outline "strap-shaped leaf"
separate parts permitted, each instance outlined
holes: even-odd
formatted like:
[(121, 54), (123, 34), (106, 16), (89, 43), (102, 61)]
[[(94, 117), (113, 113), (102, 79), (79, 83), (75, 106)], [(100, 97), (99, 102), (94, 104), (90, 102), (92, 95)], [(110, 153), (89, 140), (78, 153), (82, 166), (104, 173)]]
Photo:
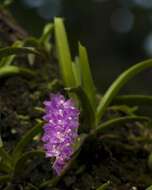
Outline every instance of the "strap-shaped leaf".
[[(16, 56), (17, 55), (8, 55), (10, 56), (6, 56), (1, 59), (0, 63), (0, 67), (11, 65), (14, 60)], [(9, 48), (19, 48), (23, 46), (23, 42), (21, 41), (17, 41), (12, 45), (13, 46)]]
[(25, 46), (29, 47), (32, 47), (39, 48), (40, 46), (39, 40), (37, 38), (33, 37), (29, 37), (25, 39), (24, 42), (24, 46), (27, 47)]
[(103, 116), (106, 109), (118, 93), (123, 86), (132, 78), (142, 71), (148, 68), (152, 67), (152, 59), (151, 59), (144, 61), (132, 66), (132, 67), (122, 73), (112, 84), (106, 92), (102, 98), (97, 108), (96, 119), (96, 120), (97, 125)]
[(72, 63), (72, 67), (75, 80), (76, 85), (77, 87), (82, 85), (81, 74), (80, 64), (79, 61), (79, 57), (75, 57), (75, 61)]
[(10, 169), (11, 167), (11, 165), (12, 161), (10, 156), (6, 150), (5, 150), (3, 146), (3, 142), (1, 138), (1, 135), (0, 138), (0, 170), (6, 170), (6, 171)]
[(114, 126), (115, 127), (119, 127), (129, 122), (133, 122), (137, 121), (142, 122), (150, 122), (150, 119), (148, 117), (142, 116), (128, 116), (124, 117), (120, 117), (113, 119), (110, 120), (105, 122), (100, 125), (94, 130), (92, 130), (91, 135), (100, 135), (100, 133), (104, 132), (102, 131), (106, 129)]
[(12, 155), (14, 163), (15, 164), (16, 164), (16, 160), (17, 162), (18, 158), (19, 160), (25, 147), (32, 141), (33, 141), (33, 137), (41, 133), (42, 132), (42, 128), (43, 122), (39, 122), (38, 124), (28, 131), (25, 134), (17, 144), (16, 147), (15, 147), (13, 152)]
[(1, 161), (0, 162), (0, 170), (1, 172), (10, 173), (12, 170), (12, 168), (10, 167), (5, 163)]
[(152, 190), (152, 185), (147, 188), (145, 189), (148, 190)]
[(45, 47), (47, 51), (50, 51), (52, 46), (51, 47), (50, 39), (53, 32), (53, 29), (54, 27), (52, 23), (48, 23), (50, 24), (47, 24), (44, 28), (42, 35), (39, 40), (40, 44), (41, 44)]
[(33, 48), (29, 47), (7, 47), (5, 48), (1, 48), (0, 51), (0, 58), (2, 58), (6, 56), (15, 55), (21, 55), (30, 53), (35, 54), (41, 56), (41, 53), (37, 51)]
[(56, 18), (54, 19), (55, 37), (57, 53), (59, 61), (60, 68), (62, 77), (64, 82), (65, 87), (75, 87), (75, 83), (74, 76), (72, 68), (72, 62), (70, 50), (66, 33), (65, 28), (63, 22), (64, 21), (60, 18)]
[(109, 107), (108, 110), (111, 110), (115, 112), (115, 113), (119, 112), (124, 113), (128, 116), (135, 116), (135, 111), (139, 110), (138, 109), (138, 107), (136, 106), (130, 107), (126, 105), (122, 104), (124, 105), (121, 104), (119, 105), (114, 105)]
[(0, 176), (0, 184), (2, 184), (10, 181), (11, 180), (11, 176), (9, 175), (2, 175), (4, 176)]
[(82, 43), (79, 43), (79, 59), (81, 71), (82, 79), (82, 87), (87, 95), (92, 107), (95, 108), (96, 106), (96, 93), (95, 93), (96, 91), (95, 86), (93, 81), (92, 76), (89, 65), (88, 57), (87, 52), (85, 47), (80, 44)]
[(39, 156), (43, 156), (45, 155), (43, 151), (38, 150), (34, 150), (29, 152), (24, 153), (21, 157), (16, 163), (14, 171), (14, 176), (18, 176), (19, 175), (25, 170), (26, 164), (28, 160), (34, 158), (36, 156), (41, 157)]
[(25, 190), (39, 190), (39, 188), (34, 185), (30, 183), (29, 182), (25, 188)]
[(112, 102), (112, 104), (116, 104), (118, 105), (122, 104), (131, 105), (141, 105), (152, 106), (152, 96), (148, 95), (124, 95), (120, 96), (117, 96)]
[(29, 69), (21, 67), (10, 65), (9, 66), (5, 66), (0, 68), (0, 78), (11, 76), (19, 74), (19, 75), (30, 76), (36, 76), (36, 72), (33, 71)]
[(88, 135), (84, 133), (83, 133), (81, 134), (80, 134), (76, 140), (74, 147), (74, 150), (75, 152), (78, 151), (83, 144), (86, 139)]
[(85, 126), (85, 132), (90, 130), (90, 129), (94, 127), (95, 123), (95, 113), (86, 94), (85, 91), (80, 87), (76, 87), (78, 88), (69, 88), (68, 90), (68, 88), (66, 89), (70, 92), (74, 92), (77, 96), (80, 102), (83, 112), (82, 111), (85, 120), (86, 120), (85, 124), (84, 128)]
[(107, 182), (103, 184), (99, 187), (95, 190), (107, 190), (110, 185), (110, 181), (107, 181)]
[(48, 42), (48, 37), (49, 39), (53, 31), (53, 25), (54, 24), (50, 23), (48, 24), (44, 27), (44, 29), (42, 35), (40, 38), (40, 41), (43, 42), (47, 40)]
[(11, 165), (11, 158), (9, 154), (5, 151), (3, 147), (0, 147), (0, 156), (3, 162), (4, 161), (6, 164)]

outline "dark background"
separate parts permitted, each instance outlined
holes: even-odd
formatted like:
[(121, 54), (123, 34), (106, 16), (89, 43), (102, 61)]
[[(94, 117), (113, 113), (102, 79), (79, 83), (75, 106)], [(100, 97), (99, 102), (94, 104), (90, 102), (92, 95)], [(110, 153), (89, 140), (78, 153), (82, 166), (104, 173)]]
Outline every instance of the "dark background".
[[(130, 66), (136, 63), (152, 56), (152, 0), (16, 0), (10, 7), (11, 11), (18, 21), (27, 31), (33, 35), (39, 36), (45, 23), (52, 21), (54, 16), (64, 16), (71, 47), (73, 55), (77, 54), (77, 41), (79, 40), (87, 47), (94, 79), (100, 92), (104, 92), (115, 78), (124, 70)], [(152, 81), (152, 71), (148, 70), (132, 80), (126, 85), (122, 92), (136, 94), (134, 93), (148, 94), (152, 93), (151, 83)]]

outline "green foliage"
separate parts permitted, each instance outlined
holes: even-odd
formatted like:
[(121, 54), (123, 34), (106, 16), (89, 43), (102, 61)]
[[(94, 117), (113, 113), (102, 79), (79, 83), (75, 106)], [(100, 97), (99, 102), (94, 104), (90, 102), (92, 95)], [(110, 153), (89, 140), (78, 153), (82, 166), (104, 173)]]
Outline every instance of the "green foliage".
[(39, 150), (33, 150), (35, 151), (30, 151), (22, 154), (22, 156), (20, 156), (20, 157), (17, 161), (15, 165), (14, 172), (14, 177), (17, 176), (23, 175), (23, 174), (26, 169), (27, 165), (27, 161), (30, 159), (34, 158), (35, 156), (39, 157), (43, 156), (41, 157), (44, 157), (44, 152)]
[(107, 107), (108, 107), (111, 102), (115, 97), (123, 86), (132, 78), (142, 71), (148, 68), (151, 68), (152, 66), (152, 59), (150, 59), (137, 64), (133, 66), (127, 70), (122, 73), (112, 84), (102, 98), (97, 108), (96, 119), (96, 123), (98, 124), (103, 116)]
[(6, 175), (0, 176), (0, 184), (5, 183), (12, 180), (12, 178), (14, 178), (21, 174), (25, 169), (26, 171), (26, 164), (29, 159), (34, 157), (37, 156), (44, 156), (44, 152), (39, 150), (30, 151), (25, 153), (24, 152), (25, 147), (30, 143), (32, 142), (34, 137), (39, 134), (40, 134), (42, 130), (42, 126), (43, 122), (39, 121), (38, 124), (27, 132), (21, 139), (16, 146), (13, 151), (12, 154), (8, 154), (4, 149), (3, 147), (0, 147), (0, 158), (1, 156), (0, 165), (0, 171), (2, 171), (7, 174)]
[[(71, 55), (66, 32), (62, 18), (55, 18), (53, 24), (51, 23), (47, 24), (44, 29), (40, 38), (30, 37), (21, 42), (17, 40), (12, 46), (0, 49), (0, 78), (20, 74), (30, 77), (36, 76), (37, 72), (20, 66), (13, 65), (18, 57), (26, 57), (28, 61), (29, 65), (34, 65), (36, 58), (40, 58), (46, 62), (50, 62), (51, 51), (55, 46), (60, 69), (63, 82), (64, 88), (72, 98), (75, 98), (79, 105), (81, 112), (80, 134), (76, 141), (74, 148), (75, 151), (70, 161), (65, 169), (60, 176), (42, 181), (40, 188), (51, 187), (55, 186), (72, 166), (78, 156), (86, 141), (90, 142), (95, 138), (97, 138), (104, 133), (106, 129), (121, 127), (126, 124), (129, 123), (139, 122), (145, 124), (142, 126), (147, 127), (150, 120), (148, 117), (135, 114), (136, 109), (135, 105), (152, 105), (152, 96), (136, 95), (129, 95), (117, 96), (121, 88), (132, 78), (145, 69), (152, 67), (152, 59), (137, 64), (125, 71), (115, 80), (102, 97), (98, 103), (96, 88), (94, 84), (93, 79), (89, 65), (89, 62), (86, 48), (79, 43), (78, 50), (78, 57), (77, 55), (73, 61)], [(36, 156), (44, 156), (44, 152), (40, 150), (34, 150), (26, 151), (26, 147), (31, 143), (33, 143), (33, 138), (41, 134), (43, 122), (39, 121), (36, 125), (24, 134), (21, 139), (14, 148), (10, 154), (4, 149), (2, 141), (0, 137), (0, 171), (4, 173), (4, 175), (0, 177), (0, 184), (9, 182), (17, 176), (22, 175), (28, 164), (28, 161)], [(106, 117), (102, 120), (106, 113), (110, 109), (115, 112), (123, 112), (124, 116), (115, 116), (114, 118), (106, 119)], [(99, 190), (103, 190), (108, 188), (111, 183), (107, 182), (96, 189)], [(39, 189), (32, 184), (28, 183), (26, 189)], [(54, 31), (55, 44), (50, 43), (53, 33)], [(52, 85), (56, 83), (55, 79), (47, 89), (52, 90)], [(44, 112), (43, 108), (37, 107), (37, 111)], [(151, 157), (149, 157), (149, 169), (151, 166)], [(129, 107), (130, 105), (134, 107)]]
[(34, 136), (38, 135), (40, 132), (41, 134), (43, 122), (39, 121), (39, 123), (34, 127), (27, 132), (21, 139), (17, 144), (13, 151), (12, 155), (14, 163), (16, 163), (16, 162), (20, 157), (25, 147), (32, 141)]
[(113, 99), (112, 104), (123, 105), (123, 104), (128, 105), (141, 105), (152, 106), (152, 96), (148, 95), (150, 96), (146, 95), (148, 96), (144, 95), (124, 95), (120, 96), (117, 96), (117, 97)]
[(85, 47), (80, 44), (82, 43), (79, 43), (79, 59), (81, 72), (82, 84), (84, 90), (86, 94), (87, 95), (91, 105), (94, 110), (95, 110), (96, 106), (96, 94), (95, 94), (96, 92), (94, 83), (92, 77), (89, 65), (88, 57), (87, 52)]
[(147, 188), (145, 189), (148, 190), (152, 190), (152, 185)]
[(131, 122), (139, 121), (140, 122), (150, 122), (150, 119), (148, 117), (142, 116), (127, 116), (123, 117), (118, 117), (114, 119), (109, 120), (105, 122), (104, 122), (97, 127), (96, 129), (92, 130), (92, 135), (96, 135), (96, 136), (103, 132), (103, 130), (104, 130), (111, 127), (119, 127), (123, 125), (124, 124)]
[(75, 80), (76, 86), (78, 87), (82, 85), (81, 72), (80, 66), (79, 57), (75, 57), (75, 61), (72, 63), (72, 67)]
[(33, 71), (29, 69), (21, 67), (11, 65), (9, 66), (5, 66), (0, 68), (0, 78), (11, 76), (21, 74), (19, 75), (23, 75), (27, 77), (28, 76), (32, 77), (36, 75), (36, 72)]
[[(104, 130), (113, 126), (114, 127), (122, 126), (124, 124), (137, 121), (142, 122), (145, 124), (151, 120), (148, 117), (135, 115), (134, 112), (137, 108), (136, 107), (130, 108), (127, 107), (128, 103), (135, 100), (140, 104), (145, 104), (151, 101), (151, 98), (147, 97), (120, 97), (116, 97), (122, 87), (132, 78), (142, 71), (148, 68), (152, 67), (152, 59), (137, 64), (125, 71), (115, 80), (101, 99), (96, 109), (96, 105), (97, 100), (96, 97), (96, 92), (91, 73), (89, 66), (87, 53), (85, 48), (79, 42), (79, 57), (78, 55), (73, 63), (72, 60), (66, 34), (62, 20), (56, 17), (55, 22), (55, 36), (60, 67), (62, 72), (61, 73), (64, 80), (64, 84), (66, 88), (71, 90), (69, 91), (76, 94), (81, 104), (83, 117), (87, 119), (86, 120), (85, 127), (88, 127), (87, 132), (85, 139), (89, 139), (93, 137), (93, 136), (98, 137)], [(122, 117), (118, 117), (107, 121), (103, 123), (101, 119), (102, 119), (110, 104), (115, 105), (115, 101), (120, 101), (119, 106), (115, 106), (115, 111), (122, 109), (126, 116)], [(84, 145), (84, 141), (79, 148), (80, 148)], [(121, 104), (121, 103), (125, 103), (126, 105)], [(70, 88), (74, 86), (76, 88)], [(75, 81), (75, 83), (72, 82)]]
[(86, 93), (81, 87), (76, 87), (78, 88), (69, 88), (69, 89), (67, 88), (68, 91), (71, 92), (75, 93), (78, 98), (81, 105), (82, 111), (84, 118), (87, 118), (84, 125), (87, 131), (89, 132), (89, 130), (90, 130), (94, 127), (95, 123), (95, 113), (93, 109)]
[(2, 0), (2, 2), (1, 2), (4, 7), (10, 6), (14, 1), (15, 0)]
[(34, 49), (35, 48), (27, 47), (8, 47), (4, 48), (1, 48), (0, 51), (0, 58), (1, 58), (11, 55), (21, 55), (30, 54), (28, 53), (37, 54), (35, 55), (41, 56), (42, 54)]
[(66, 32), (64, 27), (63, 20), (60, 18), (55, 18), (54, 22), (55, 32), (56, 47), (57, 53), (58, 58), (61, 72), (65, 87), (75, 87), (75, 81), (73, 73), (72, 64), (72, 60), (68, 43), (68, 38), (67, 40)]
[(46, 49), (46, 51), (50, 53), (51, 52), (52, 44), (51, 45), (50, 40), (52, 36), (52, 34), (54, 27), (52, 23), (47, 24), (44, 28), (44, 30), (39, 40), (40, 45)]
[(97, 190), (107, 190), (110, 185), (110, 181), (109, 181), (105, 183), (101, 185), (101, 186), (96, 189)]
[(36, 74), (36, 72), (31, 70), (27, 68), (16, 66), (12, 65), (14, 60), (15, 60), (16, 56), (20, 56), (28, 54), (34, 54), (38, 56), (43, 56), (43, 55), (33, 48), (29, 47), (22, 47), (23, 45), (23, 43), (19, 41), (16, 41), (12, 46), (12, 47), (1, 48), (0, 51), (0, 78), (5, 77), (6, 77), (19, 74), (26, 76), (35, 76)]
[[(12, 50), (12, 55), (9, 54), (9, 52), (7, 57), (6, 55), (3, 57), (2, 58), (0, 62), (0, 67), (7, 66), (11, 65), (15, 59), (18, 53), (17, 52), (15, 53), (14, 51), (14, 54)], [(16, 41), (12, 46), (12, 48), (19, 48), (23, 46), (23, 42), (19, 41)], [(8, 49), (1, 49), (2, 52), (6, 51), (7, 53)], [(2, 57), (3, 55), (4, 55), (3, 53)]]

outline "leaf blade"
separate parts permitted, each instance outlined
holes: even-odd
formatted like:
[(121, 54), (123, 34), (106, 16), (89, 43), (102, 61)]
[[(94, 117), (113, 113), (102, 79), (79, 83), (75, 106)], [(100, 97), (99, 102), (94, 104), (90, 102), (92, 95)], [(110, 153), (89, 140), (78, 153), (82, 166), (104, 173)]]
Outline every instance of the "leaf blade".
[(105, 94), (102, 98), (97, 108), (96, 115), (96, 123), (98, 124), (101, 119), (102, 118), (104, 113), (106, 109), (112, 101), (113, 99), (118, 93), (123, 86), (132, 78), (142, 71), (148, 68), (152, 67), (152, 59), (150, 59), (145, 61), (144, 61), (134, 65), (125, 71), (120, 75), (118, 77), (112, 84), (108, 89)]
[(135, 105), (144, 105), (151, 106), (152, 104), (152, 96), (148, 95), (120, 95), (122, 96), (117, 96), (112, 102), (112, 104), (120, 104)]
[(82, 79), (82, 86), (90, 101), (93, 108), (95, 108), (96, 104), (95, 105), (96, 100), (96, 96), (95, 92), (96, 92), (95, 86), (92, 78), (91, 71), (89, 66), (89, 62), (87, 52), (85, 47), (80, 44), (82, 43), (79, 43), (79, 59), (81, 71)]
[(15, 55), (21, 55), (30, 53), (35, 54), (40, 56), (41, 54), (33, 48), (31, 47), (7, 47), (5, 48), (1, 48), (0, 51), (0, 58), (2, 58), (6, 56)]
[(107, 182), (103, 184), (99, 187), (95, 190), (107, 190), (107, 189), (110, 185), (110, 181), (107, 181)]
[(68, 43), (68, 41), (66, 33), (63, 22), (64, 21), (60, 18), (56, 17), (54, 20), (55, 34), (56, 45), (60, 68), (62, 76), (65, 86), (66, 87), (73, 87), (75, 86), (75, 82), (72, 67), (72, 61), (71, 57), (70, 50)]
[(0, 68), (0, 78), (6, 77), (8, 76), (12, 76), (17, 74), (21, 74), (27, 76), (35, 76), (36, 74), (37, 73), (29, 69), (21, 67), (10, 65), (9, 66), (5, 66)]
[(18, 142), (12, 153), (13, 160), (16, 165), (17, 160), (20, 158), (20, 157), (22, 153), (24, 148), (33, 140), (33, 137), (42, 132), (42, 128), (43, 122), (39, 122), (38, 124), (28, 131), (26, 132), (28, 133), (25, 133), (21, 140)]
[(119, 117), (114, 119), (112, 119), (103, 123), (96, 128), (97, 129), (92, 130), (91, 135), (99, 135), (103, 130), (113, 126), (116, 125), (114, 126), (119, 126), (128, 122), (140, 121), (141, 122), (148, 122), (151, 120), (147, 117), (143, 116), (127, 116), (123, 117)]
[(81, 76), (80, 66), (79, 59), (78, 57), (75, 57), (75, 61), (72, 63), (72, 67), (75, 80), (75, 82), (77, 87), (82, 85)]
[(69, 88), (65, 89), (68, 90), (70, 92), (75, 93), (78, 98), (81, 105), (83, 112), (85, 120), (86, 118), (85, 127), (85, 131), (83, 132), (87, 132), (92, 128), (94, 128), (95, 122), (95, 113), (86, 94), (82, 88), (80, 87), (76, 87), (78, 88)]

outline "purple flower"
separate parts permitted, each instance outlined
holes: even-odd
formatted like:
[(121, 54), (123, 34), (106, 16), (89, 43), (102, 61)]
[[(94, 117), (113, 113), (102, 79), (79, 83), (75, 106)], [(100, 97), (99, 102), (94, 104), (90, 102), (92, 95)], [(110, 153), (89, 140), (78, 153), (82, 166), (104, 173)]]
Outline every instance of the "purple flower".
[(50, 100), (44, 102), (45, 108), (45, 113), (46, 113), (43, 118), (47, 123), (44, 125), (43, 130), (44, 128), (44, 133), (42, 139), (44, 143), (44, 148), (46, 153), (46, 157), (51, 157), (55, 158), (54, 164), (53, 165), (53, 169), (56, 171), (57, 175), (61, 175), (60, 174), (70, 159), (74, 151), (73, 146), (78, 135), (77, 130), (78, 132), (79, 120), (79, 110), (75, 107), (74, 103), (71, 99), (65, 100), (64, 96), (60, 94), (51, 94), (50, 96)]

